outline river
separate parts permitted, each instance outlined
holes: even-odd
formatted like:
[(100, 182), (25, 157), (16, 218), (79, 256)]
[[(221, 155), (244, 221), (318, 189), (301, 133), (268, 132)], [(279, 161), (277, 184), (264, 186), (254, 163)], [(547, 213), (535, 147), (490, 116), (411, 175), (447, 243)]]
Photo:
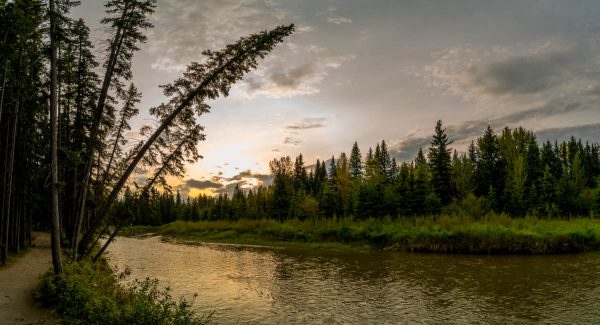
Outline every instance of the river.
[(395, 324), (500, 323), (600, 324), (600, 252), (565, 255), (533, 256), (485, 256), (418, 254), (391, 252), (367, 252), (234, 246), (209, 244), (193, 246), (161, 242), (158, 237), (139, 239), (119, 237), (109, 248), (109, 259), (112, 265), (122, 268), (126, 265), (130, 267), (132, 278), (152, 277), (159, 279), (162, 285), (170, 287), (175, 297), (198, 295), (193, 304), (203, 314), (214, 310), (213, 322), (217, 324)]

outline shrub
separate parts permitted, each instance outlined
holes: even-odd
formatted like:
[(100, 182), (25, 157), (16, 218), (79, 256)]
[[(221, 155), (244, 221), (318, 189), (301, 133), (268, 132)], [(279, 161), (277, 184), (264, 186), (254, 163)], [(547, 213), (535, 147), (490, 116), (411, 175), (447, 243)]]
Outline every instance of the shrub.
[(158, 285), (158, 281), (154, 279), (146, 279), (142, 281), (134, 280), (125, 285), (119, 283), (128, 275), (127, 271), (118, 274), (112, 271), (105, 261), (95, 262), (82, 261), (65, 263), (63, 276), (58, 280), (51, 270), (43, 276), (41, 284), (36, 293), (36, 298), (48, 307), (54, 307), (63, 315), (65, 324), (202, 324), (208, 322), (208, 317), (197, 317), (191, 308), (191, 303), (183, 298), (178, 303), (172, 299), (168, 289), (161, 290)]

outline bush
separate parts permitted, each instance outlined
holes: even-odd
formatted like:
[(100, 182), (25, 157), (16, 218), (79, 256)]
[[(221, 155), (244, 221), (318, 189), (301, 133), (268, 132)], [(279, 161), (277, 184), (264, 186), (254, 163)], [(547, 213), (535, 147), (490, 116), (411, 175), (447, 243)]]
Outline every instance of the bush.
[(117, 274), (113, 272), (105, 261), (94, 263), (85, 261), (64, 264), (64, 275), (58, 280), (52, 271), (46, 273), (36, 294), (36, 298), (48, 307), (55, 307), (63, 315), (65, 324), (202, 324), (207, 322), (208, 318), (196, 316), (192, 310), (190, 302), (184, 299), (177, 302), (172, 299), (168, 289), (160, 290), (156, 279), (148, 279), (141, 281), (135, 280), (126, 285), (121, 285), (120, 281), (127, 277), (128, 271)]
[(479, 219), (492, 211), (489, 206), (489, 202), (483, 197), (477, 197), (472, 193), (468, 193), (464, 198), (455, 201), (450, 205), (446, 208), (446, 212), (453, 215), (460, 216), (466, 216), (471, 217), (475, 219)]

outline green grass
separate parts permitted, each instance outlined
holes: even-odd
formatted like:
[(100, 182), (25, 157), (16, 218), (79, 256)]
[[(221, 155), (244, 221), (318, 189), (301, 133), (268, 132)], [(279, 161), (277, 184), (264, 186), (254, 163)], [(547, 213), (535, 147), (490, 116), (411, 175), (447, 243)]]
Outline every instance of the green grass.
[(137, 226), (132, 226), (119, 230), (119, 234), (123, 236), (133, 236), (138, 235), (153, 234), (158, 232), (159, 228), (158, 226), (154, 226), (136, 225)]
[(104, 260), (94, 263), (87, 261), (80, 262), (68, 262), (64, 264), (64, 275), (58, 280), (51, 270), (43, 276), (41, 284), (36, 293), (36, 298), (48, 307), (56, 308), (63, 318), (64, 324), (203, 324), (207, 322), (207, 318), (197, 316), (191, 309), (190, 302), (183, 300), (177, 302), (172, 299), (168, 289), (164, 290), (159, 289), (157, 280), (149, 279), (142, 281), (135, 280), (126, 285), (121, 282), (127, 273), (115, 274)]
[[(363, 221), (343, 220), (319, 220), (278, 222), (271, 220), (211, 221), (189, 222), (178, 221), (161, 226), (155, 231), (167, 240), (173, 240), (191, 242), (217, 242), (224, 243), (305, 247), (364, 248), (409, 251), (484, 254), (537, 254), (568, 253), (600, 249), (600, 220), (587, 218), (563, 219), (513, 218), (502, 215), (493, 215), (477, 220), (467, 217), (445, 216), (376, 220), (372, 219)], [(133, 234), (131, 227), (127, 233)]]

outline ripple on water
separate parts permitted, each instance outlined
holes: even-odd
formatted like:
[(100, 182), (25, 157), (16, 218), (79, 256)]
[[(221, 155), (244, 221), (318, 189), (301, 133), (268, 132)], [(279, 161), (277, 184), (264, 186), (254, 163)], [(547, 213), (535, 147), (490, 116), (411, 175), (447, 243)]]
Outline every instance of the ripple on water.
[(600, 323), (600, 253), (544, 256), (478, 256), (415, 254), (388, 252), (350, 252), (215, 245), (190, 246), (163, 242), (156, 237), (144, 239), (121, 238), (110, 246), (110, 262), (122, 269), (126, 265), (131, 268), (132, 278), (154, 277), (161, 280), (161, 284), (172, 288), (174, 296), (190, 297), (196, 292), (195, 306), (202, 312), (215, 311), (214, 320), (222, 324), (307, 324), (375, 323), (380, 324), (417, 323), (524, 323), (536, 322), (557, 324)]

